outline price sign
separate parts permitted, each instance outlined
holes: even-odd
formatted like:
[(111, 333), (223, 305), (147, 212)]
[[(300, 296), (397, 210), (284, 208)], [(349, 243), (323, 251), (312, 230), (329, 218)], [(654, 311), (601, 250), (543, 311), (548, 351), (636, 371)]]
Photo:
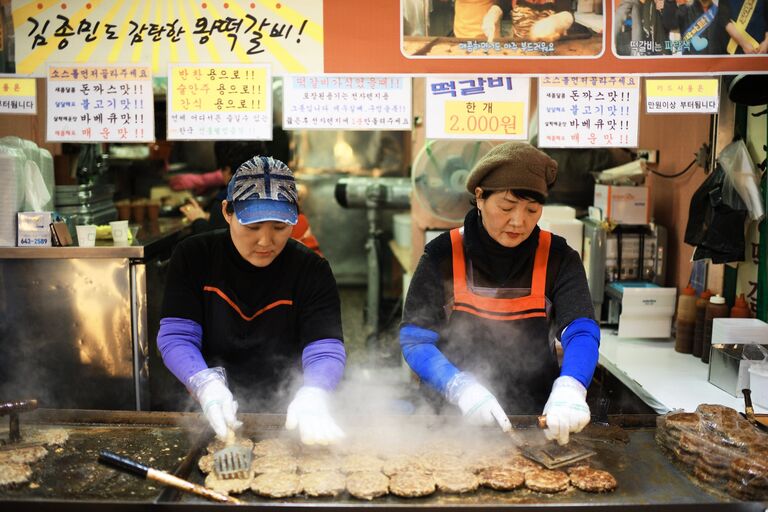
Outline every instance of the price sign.
[(508, 101), (485, 102), (467, 101), (446, 101), (445, 106), (445, 124), (444, 129), (446, 134), (471, 134), (480, 138), (486, 138), (496, 135), (508, 136), (513, 135), (519, 136), (526, 129), (522, 121), (524, 114), (524, 103)]
[(530, 79), (514, 77), (510, 75), (484, 75), (479, 76), (444, 77), (427, 78), (426, 95), (426, 136), (430, 139), (464, 139), (527, 140)]

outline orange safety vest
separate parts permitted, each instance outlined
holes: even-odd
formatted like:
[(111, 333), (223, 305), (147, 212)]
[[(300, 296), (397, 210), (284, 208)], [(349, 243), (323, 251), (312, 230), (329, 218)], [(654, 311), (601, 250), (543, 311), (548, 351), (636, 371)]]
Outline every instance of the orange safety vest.
[(450, 233), (452, 252), (452, 277), (453, 303), (446, 304), (447, 324), (441, 331), (440, 349), (450, 361), (463, 371), (471, 373), (492, 391), (508, 414), (540, 414), (547, 399), (553, 382), (559, 374), (559, 368), (550, 332), (549, 309), (545, 293), (547, 271), (552, 233), (540, 229), (533, 265), (530, 289), (483, 288), (474, 286), (471, 262), (466, 259), (462, 229), (453, 229)]

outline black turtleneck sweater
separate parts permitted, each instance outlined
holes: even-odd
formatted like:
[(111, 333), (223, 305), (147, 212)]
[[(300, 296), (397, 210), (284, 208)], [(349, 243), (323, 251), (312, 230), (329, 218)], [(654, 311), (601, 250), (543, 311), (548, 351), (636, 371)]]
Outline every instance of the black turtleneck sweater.
[[(290, 239), (278, 257), (268, 267), (255, 267), (242, 258), (236, 249), (227, 230), (218, 230), (186, 238), (177, 246), (170, 262), (162, 309), (162, 318), (172, 317), (191, 320), (202, 326), (202, 353), (209, 367), (224, 365), (232, 385), (258, 394), (259, 399), (276, 391), (291, 374), (300, 375), (302, 349), (313, 341), (329, 338), (343, 340), (339, 297), (334, 277), (327, 261), (297, 241)], [(245, 401), (248, 395), (235, 393), (239, 401)]]
[[(471, 261), (473, 285), (477, 287), (529, 289), (531, 285), (533, 264), (540, 230), (537, 226), (530, 236), (517, 247), (505, 248), (492, 239), (483, 226), (475, 208), (467, 214), (464, 223), (464, 237), (465, 255)], [(403, 325), (411, 324), (440, 333), (447, 319), (444, 307), (452, 302), (453, 278), (450, 234), (445, 232), (428, 244), (411, 281), (403, 312)], [(551, 324), (558, 339), (563, 329), (574, 320), (582, 317), (595, 318), (584, 269), (577, 252), (570, 248), (562, 237), (553, 234), (548, 261), (545, 294), (551, 306)]]

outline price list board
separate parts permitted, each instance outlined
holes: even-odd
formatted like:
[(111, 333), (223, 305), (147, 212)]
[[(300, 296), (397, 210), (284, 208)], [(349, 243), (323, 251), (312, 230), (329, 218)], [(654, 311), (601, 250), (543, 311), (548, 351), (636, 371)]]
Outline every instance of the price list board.
[(645, 79), (646, 98), (645, 105), (647, 114), (666, 113), (717, 113), (719, 109), (719, 81), (716, 77), (706, 79)]
[(464, 139), (527, 140), (530, 85), (530, 78), (518, 78), (506, 75), (483, 75), (479, 76), (445, 77), (426, 78), (426, 135), (428, 139)]
[(360, 76), (309, 75), (286, 77), (284, 81), (283, 108), (283, 128), (290, 129), (378, 130), (410, 130), (412, 125), (411, 120), (411, 78), (402, 76)]
[(0, 78), (0, 113), (7, 114), (36, 114), (37, 110), (36, 95), (36, 88), (35, 79), (25, 78)]
[(272, 140), (272, 105), (271, 72), (268, 64), (241, 64), (173, 65), (169, 65), (167, 124), (168, 140)]
[(588, 76), (568, 77), (546, 76), (539, 78), (538, 147), (637, 147), (639, 99), (639, 76)]
[(47, 85), (47, 140), (53, 142), (146, 142), (154, 141), (154, 108), (152, 92), (152, 78), (149, 66), (133, 65), (98, 66), (74, 65), (52, 65), (48, 66)]

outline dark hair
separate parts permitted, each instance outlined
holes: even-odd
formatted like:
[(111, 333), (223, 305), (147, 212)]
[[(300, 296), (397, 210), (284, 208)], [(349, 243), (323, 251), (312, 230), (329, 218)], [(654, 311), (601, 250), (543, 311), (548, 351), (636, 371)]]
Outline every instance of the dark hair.
[(217, 166), (221, 169), (228, 167), (234, 173), (240, 165), (256, 155), (262, 154), (260, 146), (257, 141), (216, 141), (214, 144), (214, 152)]
[[(546, 198), (538, 192), (530, 190), (522, 189), (494, 190), (490, 190), (482, 189), (481, 197), (484, 201), (494, 193), (497, 192), (510, 192), (518, 198), (538, 203), (544, 205), (546, 202)], [(471, 200), (471, 205), (476, 206), (477, 202), (475, 196)]]

